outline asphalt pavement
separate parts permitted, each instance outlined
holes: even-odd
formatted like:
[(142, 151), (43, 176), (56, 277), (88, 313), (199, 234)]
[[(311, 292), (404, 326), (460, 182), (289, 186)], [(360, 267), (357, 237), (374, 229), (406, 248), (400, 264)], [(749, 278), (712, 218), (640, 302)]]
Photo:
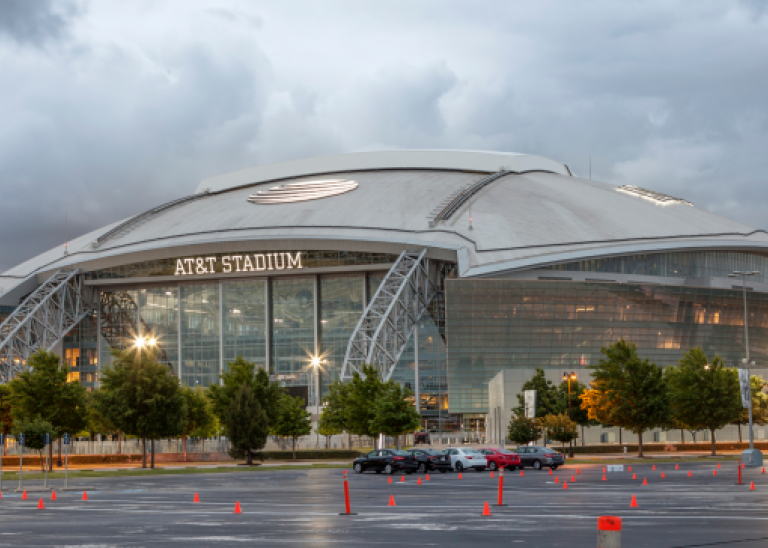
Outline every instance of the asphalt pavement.
[[(753, 548), (768, 546), (768, 476), (751, 469), (743, 470), (743, 485), (737, 485), (737, 464), (713, 461), (704, 463), (656, 464), (632, 465), (633, 471), (607, 472), (604, 479), (601, 465), (567, 466), (550, 475), (545, 471), (506, 472), (504, 479), (504, 506), (497, 506), (498, 476), (491, 478), (489, 472), (430, 474), (430, 481), (421, 475), (393, 476), (391, 485), (384, 474), (348, 472), (352, 511), (358, 515), (344, 517), (342, 470), (334, 469), (240, 472), (232, 473), (84, 479), (77, 482), (88, 494), (88, 501), (81, 500), (83, 491), (58, 492), (54, 502), (49, 494), (29, 493), (26, 502), (12, 490), (16, 485), (4, 482), (0, 507), (0, 546), (229, 546), (247, 543), (265, 546), (431, 546), (468, 548), (472, 546), (587, 547), (596, 546), (596, 519), (602, 515), (620, 516), (623, 521), (622, 546), (655, 548), (722, 546)], [(635, 494), (638, 508), (630, 508), (631, 496)], [(485, 501), (492, 515), (482, 516)], [(242, 514), (234, 514), (235, 502), (239, 502)], [(36, 509), (41, 495), (46, 509)], [(397, 506), (387, 506), (392, 495)], [(197, 492), (200, 502), (192, 502)]]

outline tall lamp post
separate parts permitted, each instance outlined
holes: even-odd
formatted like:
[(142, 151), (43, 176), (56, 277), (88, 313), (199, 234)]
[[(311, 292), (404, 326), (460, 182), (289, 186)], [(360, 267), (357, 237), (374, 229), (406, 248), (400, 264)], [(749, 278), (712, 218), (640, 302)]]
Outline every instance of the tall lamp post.
[[(567, 380), (568, 386), (568, 418), (571, 419), (571, 380), (576, 380), (576, 376), (575, 372), (571, 372), (570, 375), (566, 372), (567, 373), (563, 373), (563, 381)], [(569, 458), (573, 458), (573, 439), (569, 443)]]
[(731, 277), (741, 277), (742, 281), (744, 309), (745, 351), (746, 358), (742, 359), (742, 363), (747, 372), (746, 381), (748, 402), (749, 422), (749, 434), (750, 448), (742, 452), (742, 462), (751, 467), (763, 466), (763, 457), (762, 453), (754, 448), (753, 421), (751, 382), (749, 371), (754, 362), (750, 362), (749, 349), (748, 320), (748, 312), (746, 294), (746, 278), (760, 273), (756, 271), (735, 271), (728, 276)]

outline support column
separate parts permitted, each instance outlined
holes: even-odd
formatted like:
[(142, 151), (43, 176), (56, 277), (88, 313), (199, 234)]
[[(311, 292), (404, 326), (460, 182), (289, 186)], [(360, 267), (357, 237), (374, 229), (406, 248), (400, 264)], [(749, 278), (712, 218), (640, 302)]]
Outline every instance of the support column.
[(417, 320), (413, 337), (414, 343), (414, 360), (415, 382), (415, 403), (416, 409), (420, 414), (420, 386), (419, 363), (419, 324)]
[[(224, 351), (223, 347), (224, 329), (224, 293), (223, 288), (224, 282), (219, 281), (219, 363), (219, 375), (223, 374)], [(220, 383), (222, 382), (220, 378)]]
[(266, 352), (265, 361), (267, 374), (271, 374), (272, 364), (271, 354), (272, 340), (272, 333), (273, 325), (271, 299), (272, 301), (272, 289), (271, 278), (267, 278), (265, 282), (265, 322), (266, 326), (265, 330), (266, 346), (265, 344)]

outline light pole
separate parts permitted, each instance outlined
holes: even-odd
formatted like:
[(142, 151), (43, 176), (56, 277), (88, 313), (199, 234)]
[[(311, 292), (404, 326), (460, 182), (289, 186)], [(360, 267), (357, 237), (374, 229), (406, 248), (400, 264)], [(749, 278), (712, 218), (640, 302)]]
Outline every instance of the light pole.
[[(570, 375), (566, 372), (567, 373), (563, 373), (563, 381), (567, 380), (568, 386), (568, 415), (569, 421), (571, 418), (571, 380), (576, 380), (576, 376), (575, 372), (571, 372)], [(573, 439), (569, 443), (569, 458), (573, 458), (573, 444), (572, 446)]]
[(742, 453), (742, 462), (749, 466), (753, 467), (762, 466), (763, 461), (763, 457), (762, 453), (754, 448), (753, 421), (751, 382), (749, 371), (750, 366), (755, 364), (749, 360), (748, 314), (747, 302), (746, 295), (746, 278), (760, 273), (756, 271), (735, 271), (728, 276), (731, 277), (741, 277), (742, 282), (744, 309), (745, 349), (746, 358), (741, 359), (747, 372), (747, 387), (749, 422), (749, 432), (750, 448)]

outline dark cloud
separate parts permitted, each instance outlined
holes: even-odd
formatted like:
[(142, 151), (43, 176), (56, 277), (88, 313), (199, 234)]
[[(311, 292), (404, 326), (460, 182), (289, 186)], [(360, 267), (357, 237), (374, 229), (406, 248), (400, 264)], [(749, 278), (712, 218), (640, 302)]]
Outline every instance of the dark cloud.
[[(686, 198), (705, 208), (761, 228), (768, 228), (768, 112), (764, 98), (768, 83), (768, 20), (765, 1), (745, 0), (739, 2), (650, 0), (640, 3), (546, 1), (517, 3), (447, 1), (364, 3), (340, 0), (323, 3), (181, 0), (161, 2), (63, 2), (0, 0), (0, 42), (0, 235), (0, 272), (62, 241), (65, 210), (73, 237), (193, 191), (201, 178), (258, 164), (329, 153), (399, 147), (484, 149), (536, 153), (567, 163), (580, 175), (587, 176), (591, 154), (594, 178), (620, 184), (635, 184)], [(66, 37), (67, 48), (18, 46), (49, 43)]]
[(71, 21), (79, 12), (78, 6), (72, 2), (59, 0), (1, 0), (0, 5), (0, 37), (9, 38), (22, 45), (40, 45), (63, 38), (68, 34)]

